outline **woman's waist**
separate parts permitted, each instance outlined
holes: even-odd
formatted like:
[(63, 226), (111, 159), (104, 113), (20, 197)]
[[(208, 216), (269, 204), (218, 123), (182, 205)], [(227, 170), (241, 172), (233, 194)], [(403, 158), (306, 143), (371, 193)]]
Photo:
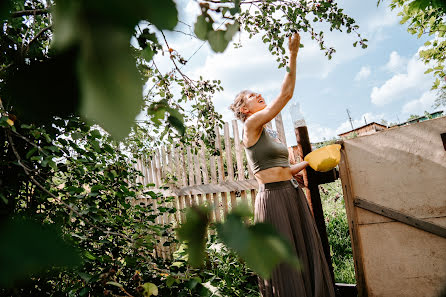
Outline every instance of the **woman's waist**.
[(261, 184), (273, 183), (277, 182), (288, 181), (292, 179), (294, 179), (293, 178), (290, 167), (273, 167), (271, 168), (265, 169), (255, 173), (255, 177), (258, 183)]

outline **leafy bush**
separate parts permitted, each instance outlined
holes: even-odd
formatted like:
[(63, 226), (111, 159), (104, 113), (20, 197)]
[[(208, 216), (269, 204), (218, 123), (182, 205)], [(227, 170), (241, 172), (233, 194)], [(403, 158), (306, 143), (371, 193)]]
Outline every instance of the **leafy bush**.
[(340, 179), (334, 182), (320, 186), (320, 191), (328, 237), (336, 282), (343, 283), (355, 283), (355, 276), (354, 267), (351, 244), (345, 207)]

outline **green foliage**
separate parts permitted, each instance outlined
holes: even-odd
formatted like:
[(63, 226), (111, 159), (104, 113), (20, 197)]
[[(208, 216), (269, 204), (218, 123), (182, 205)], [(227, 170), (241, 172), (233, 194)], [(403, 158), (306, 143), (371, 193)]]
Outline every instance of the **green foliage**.
[(335, 278), (335, 282), (342, 283), (355, 283), (355, 274), (354, 267), (351, 244), (345, 207), (342, 191), (342, 186), (340, 180), (338, 180), (332, 183), (321, 185), (320, 188), (321, 197), (328, 237), (333, 265)]
[[(174, 128), (182, 135), (192, 138), (212, 139), (213, 125), (220, 123), (221, 117), (215, 111), (211, 99), (214, 93), (222, 90), (219, 82), (200, 79), (195, 81), (185, 75), (178, 64), (184, 65), (188, 62), (174, 49), (170, 48), (162, 30), (172, 30), (176, 25), (178, 12), (173, 0), (137, 1), (130, 3), (119, 1), (43, 1), (35, 0), (23, 1), (15, 0), (1, 7), (1, 14), (8, 16), (3, 22), (0, 48), (2, 52), (0, 78), (7, 78), (0, 81), (6, 88), (0, 87), (1, 96), (9, 111), (25, 120), (46, 124), (55, 115), (63, 117), (73, 114), (81, 115), (91, 123), (98, 123), (119, 141), (128, 135), (136, 115), (142, 110), (147, 110), (156, 128), (162, 123), (164, 130), (158, 130), (161, 140)], [(315, 4), (311, 1), (292, 1), (285, 5), (279, 1), (268, 1), (260, 3), (255, 13), (241, 7), (248, 4), (237, 0), (223, 1), (210, 4), (200, 3), (202, 13), (197, 19), (194, 30), (197, 37), (208, 41), (215, 52), (222, 52), (241, 27), (252, 35), (262, 32), (264, 41), (270, 44), (270, 52), (276, 56), (280, 67), (285, 67), (287, 57), (283, 47), (286, 35), (298, 29), (302, 34), (308, 32), (330, 59), (335, 49), (325, 47), (323, 32), (316, 32), (313, 25), (322, 21), (330, 23), (330, 30), (345, 30), (349, 33), (357, 31), (358, 26), (330, 0), (326, 0)], [(172, 60), (173, 70), (166, 73), (160, 73), (153, 59), (157, 55), (167, 53)], [(189, 120), (183, 108), (187, 100), (194, 100), (192, 112), (196, 125), (188, 131), (183, 124)], [(164, 100), (170, 108), (166, 117), (149, 107)], [(142, 96), (142, 85), (149, 78), (154, 84), (146, 96)], [(225, 29), (214, 28), (216, 20), (225, 19)], [(20, 82), (25, 80), (34, 82), (31, 88), (20, 88)], [(173, 93), (176, 84), (181, 90), (180, 97)], [(157, 33), (163, 35), (165, 46), (158, 41)], [(367, 42), (358, 35), (359, 43), (365, 48)], [(54, 81), (55, 88), (47, 88), (48, 81)], [(132, 37), (138, 42), (129, 44)], [(64, 97), (64, 105), (59, 101)], [(48, 67), (49, 62), (55, 67)]]
[[(245, 225), (244, 220), (249, 214), (248, 208), (240, 207), (227, 215), (224, 222), (216, 223), (216, 229), (220, 240), (229, 248), (236, 252), (239, 257), (246, 261), (246, 264), (263, 278), (269, 278), (274, 268), (282, 262), (286, 262), (299, 269), (299, 262), (287, 241), (283, 238), (277, 232), (271, 225), (263, 223), (258, 223), (249, 226)], [(203, 208), (199, 209), (193, 207), (188, 214), (188, 220), (182, 226), (179, 231), (179, 236), (182, 241), (187, 241), (188, 247), (189, 262), (194, 265), (203, 263), (204, 257), (204, 250), (206, 235), (206, 230), (209, 220), (209, 210)]]
[(425, 73), (433, 73), (436, 78), (431, 89), (446, 89), (446, 85), (445, 81), (446, 75), (444, 65), (446, 58), (446, 42), (445, 38), (446, 30), (446, 5), (445, 1), (439, 0), (392, 0), (390, 5), (391, 9), (401, 9), (398, 15), (402, 17), (400, 24), (408, 23), (408, 33), (415, 35), (419, 38), (427, 33), (432, 39), (424, 44), (425, 48), (419, 52), (419, 56), (424, 63), (432, 63), (432, 66)]
[(159, 292), (159, 296), (234, 296), (259, 297), (257, 281), (257, 277), (252, 270), (249, 269), (245, 263), (238, 258), (236, 254), (225, 246), (215, 234), (209, 236), (206, 247), (206, 255), (204, 265), (197, 269), (187, 266), (188, 251), (187, 245), (182, 244), (176, 253), (175, 251), (173, 261), (168, 272), (163, 275), (162, 282), (158, 284)]
[(79, 252), (73, 247), (65, 242), (60, 235), (60, 231), (49, 224), (45, 227), (38, 223), (25, 218), (17, 219), (9, 221), (2, 225), (2, 229), (0, 236), (2, 240), (0, 244), (0, 262), (2, 266), (0, 270), (0, 287), (10, 287), (15, 280), (24, 278), (31, 274), (40, 272), (51, 267), (67, 267), (80, 265), (81, 261)]
[[(1, 181), (4, 186), (0, 192), (2, 235), (3, 240), (0, 246), (2, 262), (12, 264), (0, 268), (3, 283), (7, 283), (15, 291), (23, 295), (33, 295), (42, 290), (50, 294), (58, 293), (103, 295), (108, 291), (112, 292), (127, 291), (135, 295), (145, 282), (153, 282), (160, 277), (153, 266), (156, 261), (152, 252), (162, 234), (168, 244), (175, 242), (170, 225), (161, 226), (154, 223), (159, 215), (176, 211), (171, 207), (159, 207), (156, 193), (145, 191), (143, 185), (132, 182), (141, 174), (131, 167), (135, 157), (118, 149), (117, 144), (102, 130), (85, 124), (76, 117), (67, 119), (55, 118), (50, 129), (25, 124), (1, 125), (1, 159), (8, 166), (1, 166)], [(138, 204), (139, 197), (148, 197), (149, 204), (143, 207)], [(20, 223), (11, 225), (6, 224), (8, 218), (14, 218)], [(54, 230), (55, 226), (61, 229), (63, 242)], [(56, 269), (61, 266), (72, 266), (77, 263), (81, 264), (74, 268)], [(27, 217), (38, 223), (23, 222), (22, 217)], [(26, 285), (18, 281), (27, 279)], [(82, 264), (78, 260), (80, 255), (83, 260)]]
[[(176, 26), (178, 13), (173, 0), (135, 1), (129, 3), (121, 1), (12, 0), (0, 5), (2, 25), (0, 40), (0, 160), (0, 221), (3, 238), (0, 248), (16, 268), (10, 271), (8, 265), (0, 267), (1, 276), (11, 272), (3, 280), (9, 287), (0, 290), (1, 295), (37, 296), (44, 292), (49, 295), (87, 296), (116, 295), (151, 295), (174, 296), (210, 295), (216, 289), (230, 296), (255, 296), (252, 272), (248, 271), (247, 264), (265, 277), (275, 264), (287, 259), (297, 265), (285, 243), (268, 225), (243, 225), (244, 212), (234, 213), (216, 227), (224, 242), (246, 260), (246, 264), (236, 261), (236, 256), (226, 251), (214, 257), (228, 260), (232, 267), (222, 260), (215, 267), (227, 272), (230, 267), (245, 274), (225, 277), (214, 270), (204, 270), (203, 274), (187, 266), (182, 268), (154, 257), (153, 250), (161, 235), (168, 245), (176, 242), (170, 225), (161, 226), (155, 223), (157, 216), (175, 211), (174, 207), (160, 207), (157, 195), (134, 181), (141, 174), (131, 166), (139, 157), (150, 158), (156, 146), (168, 142), (174, 147), (202, 140), (209, 147), (215, 146), (215, 125), (221, 125), (221, 115), (216, 112), (212, 100), (215, 93), (222, 90), (221, 81), (189, 78), (180, 70), (188, 61), (169, 45), (162, 30), (171, 30)], [(295, 30), (311, 34), (330, 58), (335, 49), (324, 47), (323, 32), (317, 33), (311, 23), (328, 22), (331, 30), (346, 29), (348, 33), (357, 31), (357, 25), (330, 0), (320, 2), (319, 6), (309, 1), (292, 1), (287, 7), (280, 1), (261, 2), (256, 16), (241, 8), (243, 1), (222, 1), (211, 7), (204, 5), (195, 27), (197, 37), (208, 40), (214, 51), (222, 52), (241, 27), (252, 35), (262, 32), (272, 54), (278, 57), (279, 67), (283, 67), (286, 56), (283, 47), (286, 35)], [(188, 251), (199, 250), (192, 258), (202, 259), (206, 226), (202, 212), (195, 224), (201, 231), (195, 237), (189, 229), (180, 229), (189, 244)], [(154, 60), (155, 55), (169, 55), (173, 69), (165, 73), (160, 72)], [(35, 246), (40, 252), (26, 254), (27, 258), (17, 259), (18, 244), (23, 247)], [(148, 115), (148, 120), (134, 125), (134, 118), (142, 110)], [(214, 28), (217, 19), (223, 17), (229, 20), (224, 29)], [(260, 253), (273, 254), (267, 263), (261, 264)], [(141, 87), (145, 82), (150, 88), (143, 96)], [(148, 205), (139, 205), (141, 196), (148, 200)], [(358, 35), (359, 42), (364, 48), (366, 40)], [(21, 228), (23, 237), (16, 237), (17, 228)], [(245, 234), (241, 245), (235, 238), (240, 238), (239, 234)], [(311, 22), (306, 19), (313, 14), (317, 18)], [(243, 288), (243, 282), (249, 280), (250, 285)], [(185, 105), (192, 105), (191, 110), (185, 110)], [(12, 220), (18, 224), (7, 225)]]

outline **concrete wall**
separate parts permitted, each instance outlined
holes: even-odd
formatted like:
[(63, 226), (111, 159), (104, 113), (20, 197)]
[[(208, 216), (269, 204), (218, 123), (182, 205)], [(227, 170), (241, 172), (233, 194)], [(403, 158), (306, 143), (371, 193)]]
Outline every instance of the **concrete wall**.
[(355, 198), (360, 198), (410, 215), (420, 219), (446, 227), (446, 152), (439, 134), (446, 133), (446, 117), (444, 117), (344, 141), (340, 169), (353, 247), (359, 294), (365, 296), (400, 297), (421, 296), (429, 297), (438, 296), (442, 287), (446, 287), (446, 238), (429, 233), (354, 206), (353, 202)]

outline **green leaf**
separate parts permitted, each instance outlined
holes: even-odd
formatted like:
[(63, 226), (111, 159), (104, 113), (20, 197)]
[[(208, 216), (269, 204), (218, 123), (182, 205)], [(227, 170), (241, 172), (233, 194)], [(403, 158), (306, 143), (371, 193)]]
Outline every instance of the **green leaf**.
[(60, 230), (54, 227), (47, 226), (31, 220), (25, 219), (14, 219), (3, 224), (0, 233), (0, 269), (0, 286), (10, 287), (14, 281), (24, 280), (31, 274), (36, 275), (43, 272), (52, 267), (74, 267), (81, 263), (81, 259), (77, 250), (65, 242), (62, 238)]
[(158, 294), (158, 288), (155, 284), (151, 283), (144, 283), (142, 286), (144, 290), (145, 291), (143, 293), (144, 297), (157, 296)]
[(86, 45), (79, 63), (79, 74), (81, 81), (82, 100), (81, 113), (88, 119), (99, 124), (112, 135), (115, 139), (120, 140), (127, 136), (136, 116), (139, 112), (142, 104), (142, 84), (137, 72), (135, 64), (135, 60), (131, 57), (129, 44), (129, 37), (127, 33), (98, 24), (95, 28), (90, 28), (90, 32), (86, 33), (85, 39), (92, 38), (89, 42), (85, 41)]
[[(242, 220), (243, 217), (236, 213), (232, 213), (227, 216), (225, 222), (217, 225), (218, 236), (227, 246), (235, 251), (241, 258), (245, 260), (247, 265), (261, 276), (266, 279), (270, 277), (273, 270), (280, 263), (286, 262), (299, 269), (299, 262), (289, 244), (284, 238), (280, 236), (274, 228), (270, 224), (258, 223), (250, 227), (245, 226)], [(268, 257), (264, 257), (267, 253)]]
[(182, 224), (180, 228), (177, 231), (177, 233), (179, 240), (188, 242), (188, 247), (189, 263), (193, 266), (198, 266), (202, 264), (204, 258), (205, 252), (204, 250), (205, 248), (207, 227), (209, 223), (209, 209), (203, 206), (194, 206), (187, 209), (186, 214), (186, 223)]
[(210, 45), (213, 51), (218, 52), (220, 53), (224, 51), (228, 45), (230, 40), (227, 40), (225, 37), (226, 32), (221, 30), (216, 30), (218, 31), (213, 31), (209, 32), (207, 37)]
[(90, 260), (96, 260), (96, 257), (88, 251), (85, 251), (84, 254), (85, 257)]
[(99, 132), (101, 131), (94, 129), (96, 130), (91, 130), (90, 134), (91, 134), (92, 137), (98, 139), (102, 137), (101, 133)]
[(174, 279), (173, 277), (169, 275), (166, 280), (166, 284), (169, 289), (174, 283), (175, 281), (175, 277)]
[(80, 17), (81, 9), (81, 5), (80, 1), (60, 0), (56, 0), (57, 5), (52, 6), (53, 10), (54, 24), (54, 37), (52, 40), (52, 46), (61, 50), (65, 49), (77, 42), (80, 36), (80, 29), (78, 25), (78, 21)]
[[(147, 1), (143, 0), (144, 5), (148, 6), (144, 12), (148, 21), (154, 25), (160, 30), (166, 29), (169, 30), (173, 30), (178, 22), (178, 13), (175, 2), (172, 0), (153, 0)], [(131, 4), (123, 2), (127, 5), (131, 5)]]
[(37, 151), (37, 147), (34, 147), (32, 148), (28, 151), (26, 155), (26, 159), (28, 159)]
[(142, 50), (141, 55), (147, 62), (150, 62), (152, 59), (154, 55), (154, 53), (150, 46), (148, 46)]
[(197, 37), (198, 38), (202, 40), (206, 40), (207, 39), (207, 35), (211, 30), (212, 32), (212, 24), (210, 21), (209, 24), (206, 20), (206, 16), (207, 17), (211, 20), (210, 16), (208, 16), (203, 14), (199, 16), (198, 15), (196, 22), (194, 26), (194, 33)]
[(120, 288), (123, 288), (123, 285), (119, 283), (111, 281), (108, 281), (106, 284), (112, 285)]
[(225, 36), (224, 36), (227, 41), (231, 41), (234, 35), (239, 31), (239, 27), (240, 27), (238, 22), (233, 23), (235, 24), (227, 24), (226, 26), (227, 30), (226, 31)]

